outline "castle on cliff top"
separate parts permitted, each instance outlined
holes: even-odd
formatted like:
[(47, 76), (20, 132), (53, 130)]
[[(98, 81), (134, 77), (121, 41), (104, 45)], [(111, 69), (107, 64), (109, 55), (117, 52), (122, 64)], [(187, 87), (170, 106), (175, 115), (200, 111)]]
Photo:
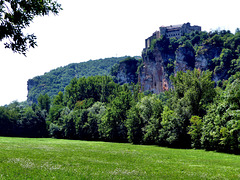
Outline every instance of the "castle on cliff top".
[(159, 31), (154, 32), (152, 36), (151, 36), (145, 40), (145, 46), (146, 48), (150, 47), (151, 43), (151, 42), (153, 39), (157, 39), (161, 37), (163, 35), (164, 37), (164, 35), (168, 38), (172, 38), (174, 37), (178, 39), (185, 34), (189, 33), (193, 31), (201, 31), (201, 26), (195, 26), (197, 25), (191, 26), (189, 22), (187, 23), (182, 24), (178, 25), (162, 26), (159, 29)]

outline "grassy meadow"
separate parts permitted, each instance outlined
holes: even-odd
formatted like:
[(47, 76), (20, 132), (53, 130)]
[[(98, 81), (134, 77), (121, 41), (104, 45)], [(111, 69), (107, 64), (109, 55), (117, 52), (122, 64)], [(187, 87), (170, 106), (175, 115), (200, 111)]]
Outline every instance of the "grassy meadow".
[(240, 179), (240, 156), (235, 155), (197, 150), (189, 150), (165, 148), (154, 146), (134, 145), (128, 144), (101, 142), (94, 142), (74, 140), (50, 139), (38, 139), (20, 138), (0, 137), (0, 179), (73, 179)]

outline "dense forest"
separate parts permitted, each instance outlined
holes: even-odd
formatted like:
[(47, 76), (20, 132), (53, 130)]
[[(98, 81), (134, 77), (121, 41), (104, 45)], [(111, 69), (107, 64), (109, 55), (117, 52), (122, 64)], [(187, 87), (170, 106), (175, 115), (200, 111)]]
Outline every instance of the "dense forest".
[[(180, 71), (175, 73), (171, 70), (174, 62), (166, 62), (166, 66), (169, 70), (169, 75), (173, 88), (160, 94), (153, 94), (150, 92), (142, 92), (140, 84), (128, 84), (118, 85), (110, 76), (96, 76), (73, 78), (68, 85), (53, 98), (44, 93), (38, 96), (38, 103), (34, 103), (30, 106), (25, 106), (18, 102), (14, 102), (4, 107), (0, 107), (0, 136), (47, 137), (90, 140), (99, 140), (119, 142), (130, 142), (136, 144), (153, 144), (163, 146), (179, 148), (202, 148), (208, 150), (212, 150), (240, 154), (240, 74), (239, 70), (240, 66), (240, 33), (238, 29), (234, 35), (228, 31), (204, 32), (195, 32), (187, 35), (178, 40), (162, 37), (154, 42), (152, 46), (161, 44), (163, 51), (170, 51), (182, 46), (193, 48), (196, 53), (204, 53), (203, 44), (218, 47), (221, 52), (219, 57), (209, 61), (209, 70), (201, 71), (199, 69), (189, 70), (185, 72)], [(215, 83), (212, 78), (213, 75), (221, 72), (226, 74), (222, 77), (228, 77)], [(151, 53), (152, 47), (150, 47), (147, 53)]]
[(121, 61), (127, 58), (126, 56), (122, 57), (115, 57), (96, 60), (90, 60), (86, 62), (77, 63), (73, 63), (63, 67), (60, 67), (49, 72), (44, 74), (44, 75), (34, 77), (33, 79), (28, 80), (28, 102), (30, 103), (34, 102), (37, 103), (37, 99), (40, 94), (47, 94), (51, 97), (57, 95), (59, 91), (64, 91), (64, 89), (70, 82), (74, 77), (78, 78), (82, 77), (86, 77), (100, 75), (109, 75), (111, 69), (113, 65), (117, 64)]

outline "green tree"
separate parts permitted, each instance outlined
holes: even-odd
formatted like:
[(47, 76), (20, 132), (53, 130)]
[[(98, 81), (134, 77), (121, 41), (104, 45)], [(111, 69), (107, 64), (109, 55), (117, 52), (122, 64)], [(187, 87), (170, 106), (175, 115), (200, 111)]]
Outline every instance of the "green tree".
[(219, 57), (220, 58), (214, 58), (214, 60), (213, 60), (216, 66), (215, 65), (214, 73), (220, 74), (224, 73), (221, 71), (225, 71), (230, 69), (231, 63), (231, 62), (234, 58), (234, 54), (232, 50), (230, 49), (224, 48), (221, 53)]
[(63, 137), (62, 132), (62, 127), (58, 126), (57, 124), (51, 123), (49, 126), (49, 133), (50, 137), (58, 138), (62, 138)]
[(88, 114), (88, 118), (86, 124), (85, 122), (85, 126), (88, 130), (87, 129), (88, 134), (88, 138), (91, 140), (96, 140), (100, 138), (99, 131), (99, 126), (101, 122), (101, 118), (102, 118), (105, 112), (106, 108), (105, 104), (101, 102), (96, 102), (91, 107), (87, 109), (89, 113)]
[(28, 0), (0, 0), (0, 42), (4, 39), (8, 39), (8, 42), (5, 43), (5, 47), (13, 50), (13, 52), (17, 52), (25, 55), (29, 47), (36, 47), (36, 36), (33, 34), (29, 35), (24, 33), (24, 29), (27, 28), (36, 16), (43, 16), (48, 15), (51, 13), (58, 14), (61, 9), (61, 5), (56, 2), (58, 1), (48, 0), (44, 1), (40, 0), (36, 0), (32, 1)]
[(150, 95), (152, 96), (147, 96), (142, 98), (139, 102), (128, 111), (128, 114), (126, 124), (128, 131), (128, 140), (133, 143), (158, 144), (159, 144), (159, 130), (162, 128), (161, 123), (162, 117), (161, 119), (161, 114), (163, 110), (162, 102), (158, 99), (156, 95)]
[(61, 105), (55, 105), (51, 106), (51, 107), (49, 111), (48, 121), (49, 119), (49, 121), (54, 123), (58, 123), (60, 118), (61, 118), (61, 113), (65, 107)]
[(190, 126), (190, 119), (193, 115), (197, 116), (202, 117), (206, 114), (207, 105), (212, 102), (215, 95), (214, 85), (214, 81), (211, 80), (211, 72), (207, 71), (205, 72), (201, 72), (196, 69), (193, 71), (181, 72), (177, 72), (176, 76), (172, 76), (170, 77), (173, 84), (174, 88), (170, 93), (171, 94), (167, 104), (169, 108), (165, 108), (163, 112), (163, 117), (162, 124), (163, 128), (161, 130), (160, 136), (163, 141), (172, 146), (183, 147), (191, 147), (191, 141), (190, 136), (188, 133), (188, 126)]
[(159, 142), (159, 131), (161, 128), (161, 120), (162, 122), (161, 114), (163, 110), (162, 102), (158, 99), (156, 95), (151, 95), (153, 96), (147, 96), (141, 99), (141, 101), (136, 105), (139, 109), (140, 115), (145, 126), (144, 125), (143, 130), (144, 135), (143, 137), (144, 143), (149, 144), (158, 144)]
[(84, 125), (85, 129), (86, 127), (87, 135), (87, 139), (90, 140), (95, 140), (99, 139), (99, 130), (98, 132), (99, 126), (99, 120), (98, 115), (91, 112), (88, 113), (88, 118), (86, 123)]
[(173, 147), (179, 147), (184, 148), (189, 147), (189, 137), (186, 136), (186, 127), (184, 120), (180, 118), (180, 116), (173, 110), (172, 110), (167, 106), (165, 106), (162, 113), (162, 120), (161, 124), (162, 128), (159, 131), (159, 140), (161, 145), (163, 145)]
[(88, 117), (89, 111), (87, 109), (83, 109), (83, 110), (76, 111), (74, 112), (79, 114), (76, 119), (76, 130), (77, 138), (82, 139), (88, 139), (89, 137), (88, 131), (89, 127), (87, 123), (88, 123)]
[(206, 108), (207, 104), (211, 103), (216, 93), (214, 87), (215, 82), (211, 80), (212, 73), (210, 71), (200, 72), (199, 70), (195, 69), (193, 70), (195, 71), (187, 71), (186, 73), (182, 72), (177, 72), (176, 76), (171, 76), (170, 78), (173, 84), (174, 88), (172, 92), (172, 97), (169, 102), (169, 106), (171, 106), (180, 116), (181, 117), (185, 119), (190, 119), (192, 115), (196, 115), (202, 117), (205, 113), (206, 115)]
[(63, 123), (64, 137), (68, 139), (75, 139), (76, 137), (76, 130), (75, 125), (76, 117), (73, 111), (71, 111), (68, 115), (64, 116)]
[(41, 110), (46, 110), (48, 114), (50, 107), (51, 103), (50, 98), (47, 94), (44, 95), (40, 94), (40, 96), (38, 98), (38, 106), (39, 106)]
[(143, 128), (145, 124), (143, 122), (142, 118), (140, 116), (139, 108), (138, 108), (135, 106), (134, 106), (128, 111), (126, 125), (128, 131), (127, 133), (129, 142), (133, 143), (134, 144), (141, 144), (143, 143), (143, 139), (144, 133), (142, 128)]
[(209, 43), (214, 46), (218, 47), (222, 47), (224, 42), (221, 36), (217, 34), (216, 34), (211, 38), (209, 39)]
[(9, 108), (4, 107), (0, 107), (0, 135), (3, 136), (13, 136), (14, 132), (14, 128), (16, 125), (16, 123), (18, 119), (15, 118), (18, 118), (14, 115), (13, 117), (12, 114), (9, 109)]
[(131, 108), (132, 98), (132, 94), (131, 92), (126, 85), (121, 86), (122, 89), (123, 90), (119, 92), (117, 97), (116, 97), (110, 102), (108, 108), (107, 106), (106, 112), (102, 118), (102, 120), (99, 128), (100, 134), (101, 137), (107, 140), (114, 141), (118, 141), (122, 142), (127, 140), (127, 129), (125, 123), (125, 122), (127, 118), (127, 111)]
[(61, 116), (61, 111), (65, 108), (64, 105), (63, 93), (60, 91), (57, 96), (53, 99), (53, 105), (50, 107), (49, 112), (48, 120), (50, 120), (50, 122), (57, 123), (59, 119)]
[[(94, 103), (95, 102), (100, 101), (104, 102), (108, 101), (109, 96), (114, 94), (115, 92), (114, 91), (118, 88), (116, 87), (120, 86), (113, 82), (113, 81), (110, 77), (104, 76), (96, 76), (92, 77), (84, 78), (86, 77), (79, 78), (78, 81), (75, 77), (65, 89), (64, 97), (64, 101), (70, 109), (74, 109), (76, 102), (81, 102), (83, 101), (88, 102), (87, 98), (88, 99), (92, 99)], [(81, 103), (80, 104), (77, 105), (81, 105)], [(90, 106), (92, 105), (91, 103)]]
[(188, 127), (190, 128), (188, 133), (190, 134), (191, 138), (191, 144), (193, 148), (201, 148), (201, 144), (202, 128), (202, 118), (201, 118), (198, 116), (192, 116), (190, 120), (190, 124), (192, 124)]
[(21, 119), (18, 121), (19, 125), (19, 136), (26, 137), (47, 137), (47, 132), (46, 117), (46, 113), (44, 113), (45, 110), (42, 111), (38, 110), (35, 112), (33, 111), (31, 107), (26, 107), (21, 114)]
[(64, 96), (64, 102), (66, 102), (68, 107), (72, 108), (74, 107), (76, 102), (77, 102), (78, 93), (77, 90), (78, 92), (77, 81), (78, 83), (77, 78), (73, 78), (68, 86), (66, 86)]
[(56, 97), (55, 97), (53, 101), (53, 105), (58, 105), (62, 106), (64, 102), (64, 98), (63, 100), (64, 96), (63, 98), (63, 92), (60, 91)]
[(240, 80), (236, 78), (236, 80), (229, 84), (227, 86), (220, 96), (220, 98), (215, 101), (208, 109), (206, 116), (204, 115), (201, 141), (204, 148), (210, 150), (215, 150), (229, 152), (239, 153), (240, 147), (240, 112), (239, 114), (240, 106)]

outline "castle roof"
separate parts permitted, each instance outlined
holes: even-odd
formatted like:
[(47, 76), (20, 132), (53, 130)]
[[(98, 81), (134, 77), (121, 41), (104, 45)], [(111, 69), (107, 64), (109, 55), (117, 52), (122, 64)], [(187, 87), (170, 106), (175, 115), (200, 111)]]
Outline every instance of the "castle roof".
[(173, 25), (167, 26), (167, 30), (168, 29), (180, 28), (184, 25), (182, 24), (180, 24), (178, 25)]
[(183, 25), (184, 24), (180, 24), (176, 25), (164, 26), (160, 26), (166, 28), (168, 30), (181, 28)]

